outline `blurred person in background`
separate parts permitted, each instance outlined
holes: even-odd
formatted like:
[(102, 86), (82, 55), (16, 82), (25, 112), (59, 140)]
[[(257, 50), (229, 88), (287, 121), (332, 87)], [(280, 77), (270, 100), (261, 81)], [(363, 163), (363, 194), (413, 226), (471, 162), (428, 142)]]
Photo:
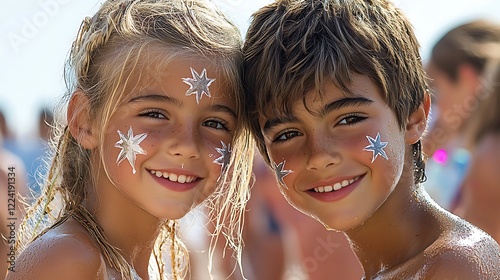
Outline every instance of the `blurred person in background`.
[(25, 157), (28, 174), (28, 185), (32, 191), (32, 195), (35, 196), (40, 193), (40, 186), (43, 185), (43, 181), (47, 172), (48, 163), (44, 161), (50, 158), (48, 154), (50, 137), (52, 128), (54, 125), (54, 115), (52, 109), (45, 107), (41, 107), (38, 114), (37, 133), (32, 139), (28, 149), (25, 150)]
[(1, 124), (0, 135), (0, 226), (0, 279), (4, 279), (8, 269), (15, 269), (15, 258), (13, 255), (13, 244), (16, 240), (17, 231), (24, 213), (23, 197), (26, 196), (26, 186), (24, 165), (19, 157), (3, 147), (3, 136), (8, 130), (5, 119), (0, 111)]
[(491, 73), (486, 82), (486, 86), (482, 89), (485, 100), (479, 105), (477, 117), (473, 119), (471, 138), (474, 145), (469, 168), (462, 185), (460, 198), (457, 202), (455, 213), (479, 227), (491, 235), (496, 241), (500, 243), (500, 220), (497, 215), (500, 211), (500, 128), (500, 60), (493, 63)]
[(30, 190), (27, 194), (29, 198), (35, 196), (39, 193), (41, 184), (43, 184), (44, 177), (46, 173), (47, 164), (44, 160), (44, 158), (49, 158), (47, 154), (48, 150), (49, 138), (51, 133), (51, 129), (54, 123), (54, 116), (52, 110), (47, 107), (41, 107), (38, 114), (36, 130), (34, 131), (26, 137), (20, 138), (16, 138), (9, 127), (4, 114), (0, 111), (0, 128), (4, 136), (2, 147), (13, 154), (15, 154), (22, 162), (25, 169), (23, 180)]
[(431, 87), (433, 92), (432, 123), (431, 128), (424, 139), (423, 145), (424, 153), (429, 157), (426, 170), (427, 180), (424, 185), (431, 196), (443, 207), (449, 210), (453, 209), (459, 191), (459, 187), (462, 181), (470, 160), (470, 153), (473, 148), (471, 136), (474, 120), (478, 115), (478, 108), (485, 98), (481, 91), (488, 62), (494, 60), (500, 56), (500, 52), (498, 48), (500, 44), (500, 25), (494, 22), (480, 19), (463, 24), (450, 30), (434, 45), (427, 69), (431, 82)]

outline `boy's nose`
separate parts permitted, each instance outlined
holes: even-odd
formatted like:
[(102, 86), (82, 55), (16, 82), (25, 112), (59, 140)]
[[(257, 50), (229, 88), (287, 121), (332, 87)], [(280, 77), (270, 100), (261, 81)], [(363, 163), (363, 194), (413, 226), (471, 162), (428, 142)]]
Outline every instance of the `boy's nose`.
[(307, 163), (307, 169), (311, 171), (315, 170), (319, 170), (335, 166), (341, 162), (342, 158), (340, 154), (336, 149), (334, 144), (328, 141), (317, 141), (317, 140), (313, 143), (309, 143), (309, 157)]

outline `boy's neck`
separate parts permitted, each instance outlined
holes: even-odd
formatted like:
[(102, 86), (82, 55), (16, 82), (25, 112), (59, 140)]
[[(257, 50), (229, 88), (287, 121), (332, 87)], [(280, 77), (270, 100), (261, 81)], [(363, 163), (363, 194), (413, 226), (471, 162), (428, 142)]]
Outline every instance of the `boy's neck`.
[(429, 205), (429, 197), (422, 189), (422, 187), (411, 184), (404, 185), (400, 183), (379, 209), (362, 225), (346, 232), (348, 238), (354, 251), (364, 268), (366, 279), (370, 279), (385, 271), (391, 271), (400, 267), (421, 253), (437, 239), (441, 232), (434, 208)]

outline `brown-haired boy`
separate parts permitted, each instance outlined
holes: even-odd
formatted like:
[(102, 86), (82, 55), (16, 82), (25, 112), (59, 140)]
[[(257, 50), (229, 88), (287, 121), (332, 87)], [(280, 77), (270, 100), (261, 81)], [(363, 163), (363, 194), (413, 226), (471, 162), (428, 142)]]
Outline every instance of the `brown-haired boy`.
[(260, 150), (267, 162), (275, 171), (285, 197), (294, 207), (319, 221), (327, 228), (345, 232), (364, 269), (366, 279), (499, 279), (500, 248), (492, 238), (477, 228), (445, 211), (432, 201), (420, 184), (425, 178), (420, 139), (425, 131), (430, 102), (426, 89), (426, 78), (418, 52), (418, 42), (406, 17), (389, 1), (335, 0), (282, 0), (264, 7), (255, 13), (244, 46), (244, 72), (247, 91), (254, 103), (250, 105), (252, 128)]

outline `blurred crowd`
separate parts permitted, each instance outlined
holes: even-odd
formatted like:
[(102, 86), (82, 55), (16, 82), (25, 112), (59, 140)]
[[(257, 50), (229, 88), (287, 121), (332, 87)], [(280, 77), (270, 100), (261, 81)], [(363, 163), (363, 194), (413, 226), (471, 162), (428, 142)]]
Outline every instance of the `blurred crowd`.
[[(476, 20), (456, 27), (445, 34), (434, 46), (429, 60), (425, 64), (430, 80), (429, 89), (432, 95), (431, 124), (424, 140), (424, 152), (427, 157), (426, 168), (427, 180), (423, 185), (438, 204), (479, 227), (500, 242), (500, 221), (497, 216), (500, 210), (500, 24), (484, 20)], [(292, 208), (284, 199), (275, 183), (274, 175), (257, 155), (254, 168), (255, 180), (245, 222), (243, 262), (244, 274), (248, 279), (275, 280), (330, 279), (332, 271), (336, 271), (336, 279), (362, 279), (362, 269), (343, 234), (327, 230), (317, 222)], [(42, 108), (39, 114), (38, 136), (28, 142), (17, 140), (4, 116), (0, 111), (0, 188), (2, 195), (6, 194), (7, 168), (16, 166), (17, 190), (29, 202), (31, 197), (36, 196), (44, 179), (46, 161), (51, 159), (47, 144), (54, 119), (52, 109)], [(207, 220), (202, 209), (193, 221), (184, 223), (193, 230), (185, 230), (187, 245), (190, 250), (193, 270), (192, 279), (207, 279), (207, 248), (209, 240), (206, 226), (202, 223)], [(217, 252), (216, 273), (222, 279), (242, 279), (230, 253)], [(0, 223), (2, 235), (6, 236), (6, 212), (2, 206)], [(9, 251), (3, 241), (0, 245), (0, 255), (5, 256)], [(0, 264), (0, 271), (6, 270), (3, 260)], [(0, 195), (2, 202), (8, 200)]]

